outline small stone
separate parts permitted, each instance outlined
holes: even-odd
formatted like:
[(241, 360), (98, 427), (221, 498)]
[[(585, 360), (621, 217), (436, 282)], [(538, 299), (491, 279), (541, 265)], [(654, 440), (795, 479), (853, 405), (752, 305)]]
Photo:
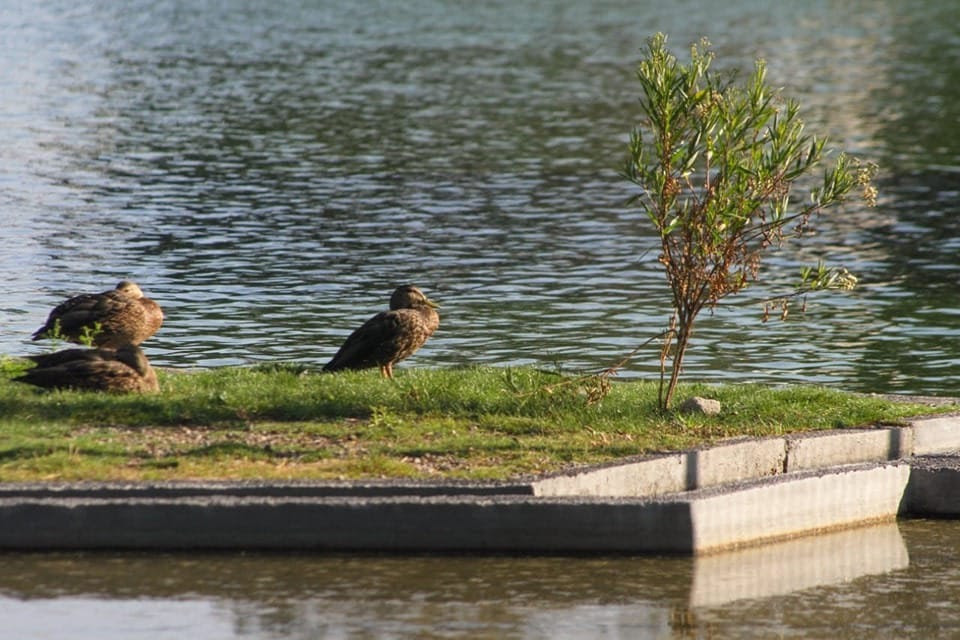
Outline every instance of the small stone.
[(679, 407), (680, 413), (691, 414), (697, 413), (709, 416), (718, 415), (721, 411), (721, 404), (718, 400), (694, 396), (687, 400)]

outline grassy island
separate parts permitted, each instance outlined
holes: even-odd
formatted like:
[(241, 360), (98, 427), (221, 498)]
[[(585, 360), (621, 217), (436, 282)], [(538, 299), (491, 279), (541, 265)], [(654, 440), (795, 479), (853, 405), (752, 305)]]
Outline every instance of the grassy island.
[(736, 436), (763, 436), (794, 432), (895, 423), (909, 417), (958, 409), (957, 404), (937, 407), (806, 386), (776, 389), (757, 385), (680, 385), (677, 400), (696, 395), (714, 398), (724, 404), (720, 416), (686, 415), (658, 410), (657, 382), (612, 381), (601, 395), (596, 377), (573, 377), (527, 368), (405, 369), (392, 380), (381, 379), (376, 371), (323, 374), (293, 365), (230, 367), (197, 371), (160, 371), (160, 394), (126, 395), (68, 391), (45, 392), (10, 380), (27, 365), (10, 359), (0, 362), (0, 482), (133, 481), (260, 478), (277, 480), (412, 478), (506, 479), (631, 456), (693, 447)]

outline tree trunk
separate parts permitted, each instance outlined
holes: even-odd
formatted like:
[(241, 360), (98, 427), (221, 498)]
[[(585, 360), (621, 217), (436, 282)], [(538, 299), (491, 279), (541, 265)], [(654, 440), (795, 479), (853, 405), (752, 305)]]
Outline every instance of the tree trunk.
[(691, 315), (686, 318), (680, 318), (678, 321), (675, 352), (672, 360), (671, 369), (671, 373), (665, 396), (661, 395), (660, 403), (662, 410), (669, 410), (672, 402), (682, 368), (684, 356), (692, 333), (694, 316)]

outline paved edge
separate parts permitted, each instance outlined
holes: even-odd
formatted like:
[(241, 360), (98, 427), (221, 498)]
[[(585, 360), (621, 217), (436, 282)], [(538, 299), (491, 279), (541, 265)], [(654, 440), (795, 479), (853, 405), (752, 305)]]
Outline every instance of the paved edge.
[(886, 426), (862, 429), (847, 429), (795, 434), (779, 437), (738, 439), (711, 447), (648, 457), (590, 469), (550, 475), (530, 482), (535, 496), (648, 496), (666, 494), (803, 471), (853, 464), (905, 459), (913, 456), (960, 450), (960, 414), (913, 420), (905, 426)]
[(716, 446), (535, 479), (527, 483), (178, 483), (147, 485), (97, 484), (51, 485), (0, 485), (0, 549), (272, 549), (393, 551), (705, 553), (897, 518), (898, 514), (959, 516), (960, 461), (946, 452), (960, 450), (960, 415), (914, 420), (910, 425), (736, 441)]

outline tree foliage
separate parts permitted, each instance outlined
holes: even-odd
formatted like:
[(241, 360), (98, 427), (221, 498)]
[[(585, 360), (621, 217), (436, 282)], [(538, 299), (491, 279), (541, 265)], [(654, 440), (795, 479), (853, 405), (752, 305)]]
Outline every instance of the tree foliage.
[[(712, 72), (713, 55), (706, 40), (691, 46), (689, 65), (681, 62), (666, 48), (666, 35), (658, 34), (649, 40), (636, 74), (640, 84), (641, 125), (631, 134), (625, 177), (642, 189), (633, 201), (645, 211), (660, 237), (660, 257), (672, 295), (673, 312), (661, 357), (661, 408), (669, 407), (698, 313), (757, 280), (765, 251), (803, 233), (812, 215), (844, 201), (859, 188), (870, 205), (877, 194), (870, 182), (875, 169), (843, 153), (823, 169), (822, 179), (802, 202), (791, 195), (793, 184), (824, 163), (827, 139), (806, 134), (797, 103), (768, 86), (764, 61), (757, 61), (751, 75), (739, 84), (735, 75)], [(856, 280), (821, 268), (806, 273), (807, 288), (847, 285)], [(669, 367), (669, 382), (663, 383)]]

